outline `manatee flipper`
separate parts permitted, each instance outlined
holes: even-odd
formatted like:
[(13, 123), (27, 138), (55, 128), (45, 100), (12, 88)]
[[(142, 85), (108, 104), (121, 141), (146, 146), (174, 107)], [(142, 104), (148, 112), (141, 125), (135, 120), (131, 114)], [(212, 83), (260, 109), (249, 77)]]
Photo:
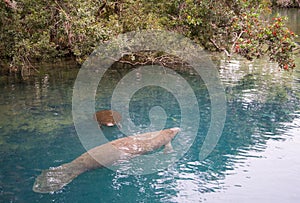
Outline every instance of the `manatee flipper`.
[(169, 142), (165, 145), (164, 152), (165, 154), (170, 153), (174, 151), (172, 146), (171, 142)]
[(65, 164), (57, 167), (52, 167), (47, 170), (43, 170), (41, 174), (37, 177), (33, 187), (33, 191), (41, 193), (47, 193), (56, 191), (62, 188), (69, 183), (81, 173), (82, 173), (82, 168), (78, 168), (70, 167), (69, 165)]

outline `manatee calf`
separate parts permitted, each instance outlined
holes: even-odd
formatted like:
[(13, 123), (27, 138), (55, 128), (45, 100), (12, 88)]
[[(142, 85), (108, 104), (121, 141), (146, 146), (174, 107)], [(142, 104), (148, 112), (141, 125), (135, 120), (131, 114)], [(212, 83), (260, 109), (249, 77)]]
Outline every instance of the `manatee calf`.
[(98, 124), (101, 126), (111, 126), (118, 125), (121, 121), (122, 117), (121, 117), (120, 113), (117, 112), (112, 110), (100, 110), (102, 111), (97, 111), (94, 115), (95, 120), (97, 120)]
[(40, 193), (49, 193), (54, 192), (62, 188), (70, 182), (80, 174), (90, 170), (105, 166), (108, 166), (116, 162), (125, 158), (127, 159), (150, 152), (164, 146), (170, 150), (171, 148), (171, 141), (181, 129), (176, 127), (159, 131), (130, 136), (118, 139), (91, 149), (74, 160), (70, 162), (57, 167), (52, 167), (47, 170), (43, 170), (41, 174), (37, 177), (33, 186), (33, 191)]

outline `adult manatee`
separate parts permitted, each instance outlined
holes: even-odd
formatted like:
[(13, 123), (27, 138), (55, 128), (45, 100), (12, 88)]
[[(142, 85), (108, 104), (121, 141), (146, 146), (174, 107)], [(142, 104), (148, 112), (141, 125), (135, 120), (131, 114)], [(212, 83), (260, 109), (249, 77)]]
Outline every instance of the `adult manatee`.
[(90, 170), (105, 166), (108, 166), (124, 158), (129, 159), (133, 157), (147, 153), (157, 149), (163, 146), (170, 149), (172, 140), (181, 129), (176, 127), (159, 131), (130, 136), (118, 139), (91, 149), (74, 160), (72, 162), (61, 165), (57, 167), (52, 167), (47, 170), (42, 171), (42, 173), (37, 177), (33, 186), (33, 191), (40, 193), (49, 193), (54, 192), (62, 188), (69, 183), (80, 174)]

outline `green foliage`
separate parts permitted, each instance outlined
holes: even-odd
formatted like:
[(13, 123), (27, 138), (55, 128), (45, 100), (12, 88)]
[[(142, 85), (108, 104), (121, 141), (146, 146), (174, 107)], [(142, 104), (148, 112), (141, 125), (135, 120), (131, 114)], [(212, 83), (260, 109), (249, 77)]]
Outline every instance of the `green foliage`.
[(2, 58), (6, 58), (11, 56), (12, 51), (14, 44), (15, 27), (13, 22), (15, 22), (17, 21), (17, 17), (16, 13), (11, 11), (12, 10), (8, 8), (3, 1), (0, 1), (0, 57)]
[(61, 0), (48, 1), (44, 0), (19, 0), (16, 5), (11, 0), (0, 1), (0, 57), (11, 59), (11, 69), (21, 71), (27, 68), (32, 68), (31, 62), (38, 60), (46, 60), (55, 58), (73, 56), (81, 64), (98, 44), (121, 33), (144, 29), (166, 29), (176, 31), (193, 39), (208, 49), (215, 51), (225, 51), (229, 57), (234, 53), (240, 54), (249, 59), (259, 57), (266, 54), (270, 56), (270, 59), (278, 62), (280, 67), (287, 69), (294, 67), (291, 52), (294, 35), (285, 26), (283, 18), (279, 17), (269, 22), (264, 14), (269, 10), (270, 4), (269, 0), (180, 0), (162, 2), (158, 0), (115, 0), (109, 1), (77, 0), (73, 1)]
[[(84, 57), (90, 53), (99, 41), (103, 40), (108, 38), (108, 33), (105, 27), (105, 22), (99, 21), (98, 16), (98, 9), (102, 4), (101, 2), (89, 1), (53, 1), (39, 0), (34, 2), (30, 0), (20, 0), (17, 5), (17, 9), (9, 9), (3, 4), (0, 5), (6, 9), (5, 13), (14, 17), (14, 25), (6, 23), (2, 29), (1, 38), (8, 39), (10, 37), (13, 43), (9, 45), (10, 48), (6, 55), (12, 58), (11, 66), (15, 67), (30, 66), (32, 60), (44, 60), (48, 58), (63, 56), (75, 56), (81, 62)], [(0, 20), (4, 24), (9, 17)], [(5, 54), (0, 55), (5, 56)]]
[(285, 19), (279, 16), (270, 21), (267, 17), (270, 13), (270, 2), (266, 0), (213, 1), (195, 1), (185, 0), (185, 16), (181, 16), (188, 28), (188, 35), (198, 40), (204, 46), (209, 49), (219, 51), (224, 51), (229, 58), (233, 53), (237, 53), (245, 57), (250, 60), (260, 57), (264, 55), (268, 55), (270, 59), (278, 63), (280, 68), (288, 69), (295, 67), (292, 53), (292, 49), (295, 45), (294, 40), (295, 35), (285, 26)]
[(259, 16), (252, 13), (251, 15), (246, 15), (240, 20), (244, 23), (241, 23), (234, 24), (235, 29), (240, 33), (241, 33), (241, 37), (237, 40), (235, 44), (234, 51), (244, 56), (249, 59), (257, 58), (265, 54), (268, 54), (270, 59), (277, 62), (281, 68), (286, 70), (290, 68), (294, 68), (295, 66), (294, 60), (292, 58), (292, 50), (295, 45), (294, 40), (295, 34), (285, 27), (284, 23), (285, 19), (281, 17), (277, 17), (272, 19), (269, 23), (265, 23), (265, 21), (260, 20)]

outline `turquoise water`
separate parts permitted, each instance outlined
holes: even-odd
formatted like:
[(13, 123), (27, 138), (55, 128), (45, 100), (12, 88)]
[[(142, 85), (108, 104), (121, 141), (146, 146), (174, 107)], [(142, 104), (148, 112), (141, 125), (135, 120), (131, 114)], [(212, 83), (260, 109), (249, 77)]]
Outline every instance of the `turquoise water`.
[[(1, 154), (0, 193), (1, 202), (203, 202), (218, 202), (240, 200), (247, 202), (260, 201), (276, 196), (271, 202), (281, 202), (287, 199), (293, 202), (300, 198), (298, 169), (300, 168), (298, 156), (299, 152), (300, 118), (299, 94), (300, 86), (300, 71), (284, 72), (278, 70), (274, 65), (263, 60), (250, 63), (241, 59), (231, 60), (231, 63), (219, 60), (220, 74), (227, 95), (227, 113), (225, 126), (221, 137), (215, 149), (204, 161), (200, 162), (198, 156), (210, 122), (210, 103), (208, 91), (199, 77), (182, 72), (183, 77), (194, 87), (200, 107), (201, 121), (196, 139), (186, 154), (177, 162), (166, 170), (147, 175), (127, 175), (104, 168), (82, 174), (61, 190), (52, 194), (40, 194), (32, 192), (32, 186), (36, 177), (44, 169), (71, 161), (85, 151), (80, 142), (73, 124), (71, 113), (72, 90), (77, 70), (72, 69), (59, 76), (48, 73), (24, 83), (16, 81), (3, 81), (1, 88), (1, 111), (4, 116), (0, 121)], [(175, 98), (163, 89), (155, 87), (149, 87), (136, 92), (130, 105), (131, 117), (137, 125), (149, 125), (148, 112), (151, 106), (159, 105), (164, 108), (168, 116), (166, 127), (179, 125), (180, 110)], [(108, 74), (109, 79), (105, 87), (97, 91), (96, 108), (109, 108), (110, 93), (121, 75)], [(105, 134), (109, 141), (123, 136), (116, 128), (104, 128)], [(276, 192), (272, 190), (273, 183), (279, 180), (279, 185), (289, 185)], [(122, 75), (127, 73), (128, 69), (124, 69)], [(265, 177), (269, 183), (261, 181)], [(266, 188), (260, 188), (265, 184)]]

